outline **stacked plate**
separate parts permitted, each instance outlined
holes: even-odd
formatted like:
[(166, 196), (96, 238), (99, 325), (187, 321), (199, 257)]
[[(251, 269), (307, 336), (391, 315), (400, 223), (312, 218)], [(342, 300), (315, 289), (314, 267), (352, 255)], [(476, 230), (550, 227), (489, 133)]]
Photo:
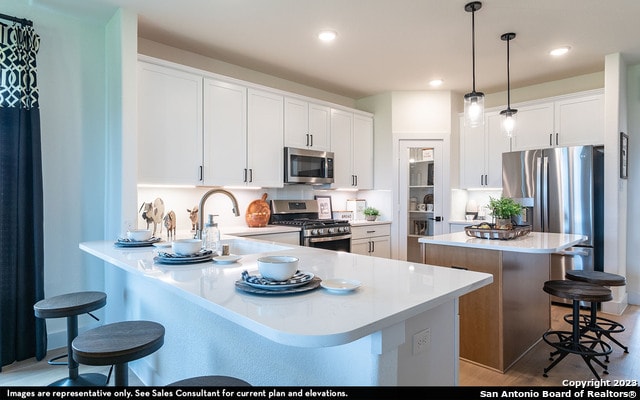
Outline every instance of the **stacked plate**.
[(236, 288), (242, 291), (255, 294), (277, 295), (286, 294), (299, 293), (313, 290), (320, 286), (321, 280), (312, 273), (299, 271), (291, 278), (285, 281), (275, 281), (264, 278), (259, 273), (251, 274), (247, 271), (243, 271), (241, 279), (235, 282)]
[(118, 238), (114, 244), (115, 246), (120, 247), (145, 247), (152, 246), (157, 243), (161, 241), (162, 239), (158, 237), (152, 237), (147, 240), (138, 241), (126, 238)]
[(166, 264), (176, 265), (197, 263), (209, 261), (214, 257), (214, 252), (211, 250), (201, 250), (200, 252), (190, 255), (179, 255), (174, 253), (166, 252), (159, 252), (157, 256), (153, 258), (155, 263)]

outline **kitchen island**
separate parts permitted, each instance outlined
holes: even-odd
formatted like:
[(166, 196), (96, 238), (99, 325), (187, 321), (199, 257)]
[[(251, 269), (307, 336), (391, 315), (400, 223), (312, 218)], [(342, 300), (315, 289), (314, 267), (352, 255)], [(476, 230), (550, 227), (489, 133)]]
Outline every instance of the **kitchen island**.
[[(231, 375), (259, 386), (298, 386), (455, 385), (458, 381), (458, 298), (492, 282), (492, 275), (333, 251), (236, 238), (228, 240), (232, 252), (243, 256), (238, 263), (224, 265), (211, 262), (183, 265), (166, 265), (155, 262), (156, 247), (119, 248), (109, 241), (87, 242), (79, 244), (82, 250), (104, 261), (109, 307), (121, 307), (118, 319), (146, 319), (159, 322), (166, 327), (165, 343), (159, 352), (129, 364), (145, 385), (163, 385), (184, 378), (208, 374)], [(362, 285), (354, 291), (337, 294), (321, 288), (302, 293), (286, 295), (257, 295), (243, 292), (234, 287), (242, 271), (257, 272), (256, 259), (265, 253), (296, 256), (300, 259), (300, 270), (312, 273), (321, 279), (342, 278), (359, 280)]]
[(493, 283), (460, 298), (460, 358), (503, 373), (541, 339), (543, 333), (550, 328), (550, 297), (542, 290), (544, 282), (550, 279), (550, 255), (584, 241), (586, 237), (579, 235), (532, 232), (525, 236), (509, 240), (494, 240), (469, 237), (463, 232), (420, 238), (424, 263), (491, 274), (495, 277)]

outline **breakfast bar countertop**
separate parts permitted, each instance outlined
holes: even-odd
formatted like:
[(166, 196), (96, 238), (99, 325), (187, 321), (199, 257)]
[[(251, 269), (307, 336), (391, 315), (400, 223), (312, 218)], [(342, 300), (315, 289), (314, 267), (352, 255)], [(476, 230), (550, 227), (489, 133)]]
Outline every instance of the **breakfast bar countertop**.
[(468, 236), (465, 232), (457, 232), (448, 234), (421, 237), (418, 241), (422, 243), (474, 248), (490, 250), (495, 250), (525, 253), (555, 253), (580, 243), (588, 238), (582, 235), (558, 233), (536, 232), (532, 232), (524, 236), (509, 240), (483, 239)]
[[(204, 308), (274, 341), (289, 345), (304, 347), (317, 347), (338, 345), (350, 342), (420, 313), (448, 300), (454, 299), (492, 282), (489, 274), (463, 272), (440, 267), (417, 264), (401, 261), (298, 246), (275, 244), (279, 250), (266, 253), (243, 255), (239, 262), (227, 265), (210, 262), (174, 266), (160, 264), (152, 260), (159, 250), (153, 247), (135, 248), (118, 248), (108, 241), (80, 243), (81, 249), (131, 273), (144, 275)], [(321, 279), (340, 278), (359, 280), (362, 285), (352, 293), (337, 296), (321, 288), (304, 294), (277, 296), (258, 296), (238, 291), (234, 283), (241, 278), (242, 270), (257, 273), (257, 258), (264, 254), (296, 256), (300, 259), (300, 271), (313, 273)], [(274, 312), (284, 317), (273, 319)], [(206, 280), (206, 284), (192, 284)], [(252, 240), (239, 238), (234, 240)]]
[[(370, 386), (383, 385), (456, 385), (458, 375), (458, 302), (460, 297), (494, 282), (492, 274), (458, 270), (423, 264), (243, 238), (224, 239), (230, 244), (231, 253), (242, 257), (236, 264), (217, 264), (211, 261), (197, 264), (167, 265), (157, 263), (153, 258), (161, 250), (154, 247), (121, 248), (108, 241), (82, 242), (80, 249), (103, 260), (112, 305), (113, 319), (141, 318), (158, 321), (167, 328), (164, 347), (157, 353), (159, 360), (134, 366), (146, 385), (163, 385), (189, 375), (228, 375), (243, 379), (254, 385)], [(235, 287), (244, 270), (254, 275), (258, 270), (257, 259), (265, 255), (285, 255), (299, 258), (299, 270), (326, 281), (332, 278), (358, 281), (362, 284), (353, 291), (335, 292), (321, 287), (300, 293), (288, 294), (252, 294)], [(415, 349), (415, 341), (426, 333), (430, 339), (419, 349)], [(120, 298), (124, 303), (120, 312), (114, 308)], [(278, 373), (274, 374), (274, 360), (278, 360)]]

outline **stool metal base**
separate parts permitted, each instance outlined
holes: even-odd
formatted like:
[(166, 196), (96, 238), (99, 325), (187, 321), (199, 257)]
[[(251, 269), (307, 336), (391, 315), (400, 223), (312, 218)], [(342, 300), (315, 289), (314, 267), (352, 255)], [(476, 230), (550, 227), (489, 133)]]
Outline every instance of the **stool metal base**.
[[(591, 315), (581, 314), (579, 318), (579, 323), (581, 331), (581, 335), (592, 331), (600, 340), (604, 336), (621, 348), (623, 349), (624, 353), (629, 353), (628, 347), (624, 345), (614, 338), (611, 334), (624, 332), (625, 328), (622, 324), (607, 318), (596, 316), (594, 316), (592, 311)], [(568, 323), (573, 324), (573, 318), (572, 314), (566, 314), (563, 319)]]
[(89, 373), (85, 374), (80, 374), (74, 379), (67, 377), (54, 382), (47, 386), (60, 387), (69, 387), (92, 386), (107, 386), (108, 377), (102, 374), (94, 373)]

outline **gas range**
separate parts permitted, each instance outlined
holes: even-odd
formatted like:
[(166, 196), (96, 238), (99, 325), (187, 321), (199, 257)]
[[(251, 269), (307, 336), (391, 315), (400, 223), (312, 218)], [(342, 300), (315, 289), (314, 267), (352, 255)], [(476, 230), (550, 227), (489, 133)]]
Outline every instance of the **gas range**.
[(318, 219), (319, 213), (317, 200), (271, 200), (271, 215), (270, 224), (278, 225), (299, 226), (301, 229), (300, 240), (300, 244), (304, 246), (321, 247), (336, 250), (350, 251), (351, 231), (351, 227), (348, 221), (344, 220), (324, 219)]

